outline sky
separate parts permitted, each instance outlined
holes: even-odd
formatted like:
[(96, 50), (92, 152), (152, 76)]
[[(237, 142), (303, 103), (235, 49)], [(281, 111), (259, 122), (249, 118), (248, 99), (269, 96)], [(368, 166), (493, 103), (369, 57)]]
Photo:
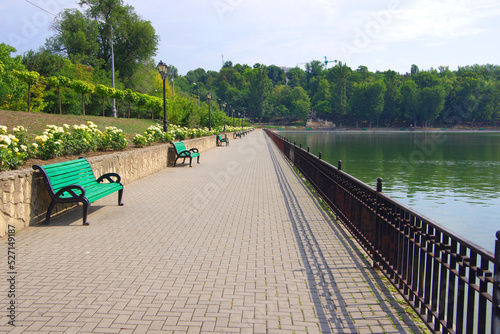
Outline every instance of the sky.
[[(307, 62), (329, 60), (328, 67), (334, 66), (337, 59), (354, 69), (365, 65), (371, 72), (391, 70), (404, 74), (415, 64), (422, 70), (447, 66), (454, 71), (460, 66), (479, 64), (500, 64), (500, 0), (269, 0), (124, 0), (125, 4), (131, 5), (142, 19), (151, 22), (160, 40), (155, 61), (174, 65), (181, 75), (198, 68), (219, 71), (225, 61), (253, 66), (257, 63), (287, 67), (304, 66)], [(15, 47), (18, 55), (43, 46), (46, 39), (54, 34), (51, 25), (56, 15), (65, 8), (79, 8), (76, 0), (0, 0), (0, 41)]]

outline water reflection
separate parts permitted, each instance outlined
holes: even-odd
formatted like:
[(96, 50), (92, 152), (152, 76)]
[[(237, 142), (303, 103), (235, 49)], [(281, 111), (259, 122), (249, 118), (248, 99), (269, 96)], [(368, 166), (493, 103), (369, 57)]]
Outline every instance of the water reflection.
[(336, 166), (338, 160), (342, 160), (342, 169), (375, 188), (377, 177), (383, 177), (383, 191), (395, 199), (478, 244), (493, 251), (495, 232), (500, 229), (500, 221), (498, 217), (500, 206), (500, 183), (498, 179), (500, 172), (500, 133), (428, 133), (406, 132), (383, 133), (363, 132), (348, 133), (338, 132), (281, 132), (284, 136), (293, 140), (305, 147), (309, 146), (312, 153), (322, 152), (322, 158)]

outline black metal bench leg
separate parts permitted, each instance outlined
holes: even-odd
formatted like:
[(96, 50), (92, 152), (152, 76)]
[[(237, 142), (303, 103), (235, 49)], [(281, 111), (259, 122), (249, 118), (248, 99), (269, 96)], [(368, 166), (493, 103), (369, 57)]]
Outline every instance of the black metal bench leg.
[(46, 219), (44, 223), (45, 224), (47, 224), (47, 226), (50, 222), (50, 218), (51, 212), (53, 208), (56, 203), (54, 200), (52, 200), (49, 205), (48, 210), (47, 208)]
[(123, 193), (123, 189), (121, 189), (120, 191), (119, 189), (118, 196), (118, 204), (119, 206), (123, 206), (124, 204), (122, 202)]
[(192, 167), (192, 157), (189, 157), (189, 166)]
[(82, 200), (83, 208), (83, 225), (89, 225), (89, 222), (87, 221), (88, 211), (89, 203), (85, 198), (83, 202)]
[(199, 162), (200, 156), (198, 154), (197, 160), (197, 164), (201, 163)]

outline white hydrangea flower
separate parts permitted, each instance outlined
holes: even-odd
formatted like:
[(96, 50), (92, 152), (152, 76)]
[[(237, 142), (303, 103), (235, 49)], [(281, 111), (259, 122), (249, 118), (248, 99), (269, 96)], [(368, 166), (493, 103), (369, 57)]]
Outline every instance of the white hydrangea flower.
[(1, 135), (0, 136), (0, 142), (4, 142), (7, 146), (11, 144), (11, 140), (9, 136)]

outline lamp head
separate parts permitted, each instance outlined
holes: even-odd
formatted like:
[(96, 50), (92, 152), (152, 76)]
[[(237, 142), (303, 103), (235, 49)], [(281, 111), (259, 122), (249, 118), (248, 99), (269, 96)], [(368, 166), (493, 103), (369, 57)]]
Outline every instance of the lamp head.
[(168, 70), (168, 66), (160, 60), (160, 61), (157, 66), (158, 71), (161, 75), (163, 79), (164, 79), (166, 75)]

